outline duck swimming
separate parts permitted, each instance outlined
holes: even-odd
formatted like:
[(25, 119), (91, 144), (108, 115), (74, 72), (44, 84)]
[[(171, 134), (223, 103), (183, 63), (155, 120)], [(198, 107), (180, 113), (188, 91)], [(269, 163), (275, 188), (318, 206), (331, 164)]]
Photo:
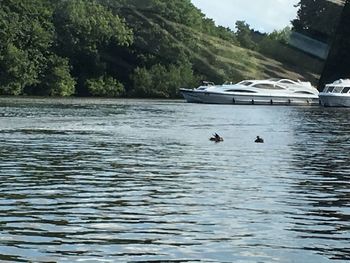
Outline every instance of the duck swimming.
[(220, 136), (216, 133), (208, 140), (212, 141), (219, 142), (223, 141), (223, 137)]
[(258, 136), (257, 137), (255, 140), (255, 143), (264, 143), (264, 139)]

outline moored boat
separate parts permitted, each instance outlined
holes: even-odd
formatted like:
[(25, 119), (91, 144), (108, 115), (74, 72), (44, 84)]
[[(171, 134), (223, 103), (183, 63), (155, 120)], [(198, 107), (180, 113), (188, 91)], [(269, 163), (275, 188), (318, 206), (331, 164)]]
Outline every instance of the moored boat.
[(324, 89), (323, 91), (319, 93), (320, 101), (321, 105), (325, 106), (326, 107), (350, 107), (350, 80), (348, 79), (339, 79), (339, 80), (332, 82), (334, 83), (326, 84)]
[(203, 85), (195, 89), (180, 89), (181, 93), (188, 102), (219, 104), (245, 104), (268, 105), (319, 105), (318, 90), (312, 86), (310, 82), (295, 81), (288, 79), (269, 79), (265, 80), (245, 80), (235, 84), (231, 83), (226, 83), (222, 85)]

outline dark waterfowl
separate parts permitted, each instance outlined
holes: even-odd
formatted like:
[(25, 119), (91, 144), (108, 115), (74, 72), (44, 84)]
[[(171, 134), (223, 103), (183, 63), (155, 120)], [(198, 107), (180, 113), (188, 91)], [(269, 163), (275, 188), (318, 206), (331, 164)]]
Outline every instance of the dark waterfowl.
[(216, 133), (213, 135), (214, 136), (209, 139), (211, 141), (219, 142), (223, 141), (223, 138)]
[(258, 136), (257, 137), (255, 140), (255, 143), (264, 143), (264, 139)]

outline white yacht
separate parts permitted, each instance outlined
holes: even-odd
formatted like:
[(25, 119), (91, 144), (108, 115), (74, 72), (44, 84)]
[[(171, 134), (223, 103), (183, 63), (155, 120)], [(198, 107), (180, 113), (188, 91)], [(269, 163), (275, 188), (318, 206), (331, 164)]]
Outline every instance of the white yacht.
[(241, 104), (274, 105), (319, 105), (318, 90), (312, 86), (310, 82), (295, 81), (288, 79), (269, 79), (265, 80), (245, 80), (235, 84), (231, 83), (226, 83), (222, 85), (215, 85), (212, 83), (207, 83), (195, 89), (179, 89), (187, 102), (221, 104)]
[(327, 84), (322, 92), (319, 93), (320, 100), (321, 104), (322, 105), (326, 107), (350, 107), (350, 80), (348, 79), (341, 79), (329, 84)]

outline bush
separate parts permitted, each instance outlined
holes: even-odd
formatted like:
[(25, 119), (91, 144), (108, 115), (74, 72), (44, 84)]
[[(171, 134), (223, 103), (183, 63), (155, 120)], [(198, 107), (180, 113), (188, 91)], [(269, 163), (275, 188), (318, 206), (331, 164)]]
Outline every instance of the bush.
[(123, 84), (122, 84), (115, 79), (109, 76), (102, 76), (98, 78), (89, 79), (86, 81), (86, 85), (88, 90), (90, 94), (94, 96), (107, 97), (118, 97), (122, 96), (125, 92)]
[(133, 84), (133, 89), (131, 95), (138, 97), (161, 98), (175, 98), (179, 97), (179, 88), (187, 86), (192, 86), (196, 83), (196, 79), (191, 68), (191, 64), (187, 63), (183, 63), (181, 66), (173, 65), (169, 65), (168, 67), (158, 64), (154, 65), (148, 70), (145, 68), (136, 68), (132, 76)]
[(48, 66), (46, 71), (44, 80), (40, 86), (41, 90), (39, 89), (40, 95), (57, 96), (72, 96), (75, 92), (75, 88), (76, 82), (70, 73), (70, 68), (69, 64), (68, 59), (59, 57), (54, 55), (49, 58)]

